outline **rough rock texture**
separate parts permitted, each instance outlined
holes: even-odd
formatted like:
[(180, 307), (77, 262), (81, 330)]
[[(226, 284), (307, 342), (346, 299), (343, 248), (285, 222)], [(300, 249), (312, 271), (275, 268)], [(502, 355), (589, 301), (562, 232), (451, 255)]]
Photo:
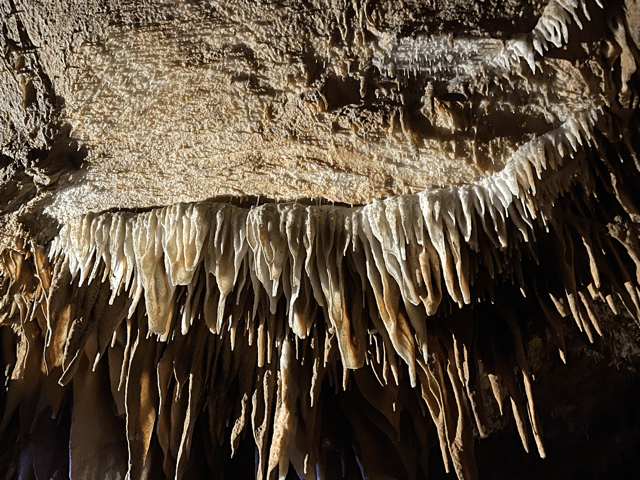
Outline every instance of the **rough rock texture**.
[(0, 334), (5, 385), (1, 395), (0, 478), (381, 478), (597, 478), (635, 475), (640, 444), (640, 378), (640, 253), (638, 89), (640, 6), (633, 0), (604, 3), (586, 0), (484, 2), (467, 0), (183, 1), (0, 1), (0, 233)]

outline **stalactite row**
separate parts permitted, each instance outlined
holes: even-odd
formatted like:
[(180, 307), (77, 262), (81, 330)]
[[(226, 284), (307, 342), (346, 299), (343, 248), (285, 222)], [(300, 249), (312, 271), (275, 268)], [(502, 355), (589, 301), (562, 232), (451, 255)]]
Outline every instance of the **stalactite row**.
[[(270, 296), (256, 294), (247, 268), (241, 266), (224, 305), (223, 320), (217, 325), (218, 297), (206, 305), (207, 290), (217, 288), (216, 276), (197, 266), (189, 284), (174, 287), (168, 333), (149, 335), (152, 324), (144, 300), (132, 309), (137, 288), (134, 279), (114, 296), (104, 260), (83, 279), (79, 274), (74, 280), (63, 255), (51, 264), (41, 249), (22, 246), (3, 250), (3, 325), (13, 325), (13, 330), (3, 332), (5, 365), (10, 373), (2, 430), (6, 429), (17, 409), (22, 420), (19, 438), (26, 445), (21, 462), (41, 476), (69, 469), (72, 478), (100, 477), (107, 471), (123, 471), (128, 467), (132, 478), (192, 477), (191, 443), (205, 441), (210, 468), (215, 469), (221, 455), (240, 455), (247, 436), (258, 451), (256, 478), (286, 477), (290, 462), (301, 478), (331, 478), (333, 448), (343, 456), (344, 440), (357, 452), (364, 478), (384, 473), (386, 468), (404, 468), (410, 478), (419, 478), (432, 445), (429, 432), (435, 430), (444, 464), (461, 478), (474, 478), (473, 436), (486, 437), (496, 428), (494, 420), (511, 409), (525, 449), (529, 450), (532, 437), (541, 455), (545, 455), (534, 404), (532, 375), (525, 353), (527, 309), (497, 281), (493, 300), (460, 309), (452, 298), (447, 312), (437, 311), (421, 320), (422, 331), (413, 328), (399, 285), (387, 280), (397, 291), (381, 300), (362, 286), (356, 266), (346, 266), (342, 278), (350, 295), (343, 303), (357, 306), (361, 318), (352, 321), (352, 335), (361, 322), (364, 367), (348, 366), (330, 315), (312, 299), (307, 325), (296, 332), (289, 322), (290, 299), (282, 294), (273, 306)], [(637, 230), (634, 225), (609, 226), (610, 235), (600, 230), (594, 214), (577, 214), (555, 209), (549, 234), (539, 227), (536, 235), (552, 237), (558, 252), (539, 253), (540, 269), (521, 256), (496, 260), (496, 277), (523, 276), (522, 285), (534, 285), (536, 309), (529, 315), (543, 314), (558, 349), (564, 351), (562, 316), (572, 316), (581, 329), (600, 332), (589, 305), (615, 294), (608, 304), (632, 306), (629, 284), (637, 296), (637, 274), (623, 258), (614, 272), (605, 258), (621, 253), (612, 240), (626, 246), (629, 258), (638, 259)], [(74, 407), (70, 414), (70, 465), (59, 465), (67, 456), (43, 451), (35, 439), (58, 430), (71, 394)], [(413, 373), (390, 338), (416, 339), (416, 367)], [(396, 323), (385, 322), (379, 309), (395, 296)], [(329, 395), (337, 395), (342, 418), (330, 409)], [(560, 277), (564, 298), (550, 282)], [(580, 269), (586, 254), (591, 262), (589, 270)], [(346, 434), (338, 426), (343, 419), (350, 427)], [(384, 463), (375, 457), (385, 445)], [(478, 295), (483, 282), (470, 290)], [(343, 263), (358, 262), (345, 255)], [(628, 282), (622, 289), (615, 279)], [(222, 296), (222, 289), (208, 295)], [(515, 270), (523, 263), (524, 273)]]
[[(259, 476), (276, 470), (286, 476), (289, 460), (302, 478), (313, 478), (324, 466), (316, 443), (323, 435), (317, 401), (322, 385), (361, 393), (374, 411), (386, 415), (381, 430), (403, 455), (409, 454), (390, 433), (400, 429), (398, 414), (366, 388), (385, 391), (404, 388), (413, 399), (403, 404), (395, 397), (396, 411), (409, 411), (423, 451), (428, 451), (422, 408), (435, 425), (445, 465), (454, 469), (460, 478), (474, 478), (473, 433), (487, 435), (486, 392), (478, 386), (484, 374), (501, 412), (507, 395), (526, 449), (531, 431), (541, 454), (545, 453), (535, 415), (532, 387), (515, 308), (495, 301), (512, 337), (512, 353), (491, 341), (481, 350), (475, 346), (474, 331), (482, 327), (469, 310), (458, 306), (483, 293), (480, 273), (477, 288), (458, 282), (469, 263), (491, 265), (493, 276), (523, 276), (517, 270), (522, 258), (510, 259), (511, 249), (495, 249), (487, 235), (478, 235), (478, 249), (451, 249), (456, 241), (446, 237), (442, 258), (424, 225), (421, 245), (415, 232), (392, 224), (384, 209), (377, 209), (374, 226), (365, 223), (357, 248), (342, 237), (338, 226), (350, 223), (338, 210), (314, 216), (307, 207), (290, 207), (307, 214), (295, 242), (282, 245), (281, 232), (297, 228), (293, 220), (273, 221), (286, 206), (261, 207), (259, 214), (224, 205), (194, 203), (143, 214), (115, 214), (110, 222), (99, 216), (85, 222), (86, 234), (97, 245), (110, 245), (100, 251), (87, 249), (84, 257), (65, 255), (59, 250), (50, 263), (41, 248), (5, 249), (2, 255), (3, 282), (3, 325), (13, 325), (13, 336), (5, 334), (5, 363), (11, 371), (2, 430), (7, 427), (17, 407), (27, 420), (19, 437), (30, 439), (29, 424), (41, 429), (49, 407), (56, 418), (66, 392), (60, 385), (73, 385), (74, 406), (95, 398), (91, 411), (74, 409), (70, 420), (95, 416), (102, 440), (79, 428), (71, 430), (71, 471), (74, 479), (102, 473), (95, 468), (121, 468), (129, 463), (134, 478), (143, 478), (161, 448), (165, 475), (182, 477), (189, 463), (189, 447), (196, 422), (206, 410), (211, 432), (218, 432), (212, 444), (230, 439), (235, 449), (248, 428), (260, 453)], [(550, 223), (562, 272), (563, 297), (544, 294), (555, 290), (536, 283), (537, 298), (563, 353), (562, 317), (571, 316), (592, 340), (593, 330), (601, 334), (591, 303), (604, 298), (615, 312), (620, 302), (638, 319), (637, 279), (613, 238), (635, 262), (639, 256), (635, 227), (611, 225), (609, 237), (577, 216), (555, 211)], [(156, 234), (171, 209), (179, 209), (182, 226), (149, 246), (140, 232)], [(106, 420), (113, 407), (101, 392), (110, 390), (116, 410), (125, 420), (128, 453), (110, 439), (122, 433)], [(533, 236), (533, 229), (521, 232), (514, 221), (504, 228), (507, 247), (523, 234)], [(356, 426), (361, 412), (348, 402), (363, 401), (355, 392), (342, 406)], [(90, 451), (107, 451), (102, 462), (84, 462)], [(138, 265), (151, 265), (152, 275), (142, 280)], [(118, 227), (125, 232), (121, 252), (116, 251)], [(244, 234), (232, 216), (247, 223), (257, 217)], [(222, 220), (207, 229), (205, 218), (215, 218)], [(316, 232), (332, 232), (330, 239), (313, 237)], [(24, 404), (24, 399), (42, 398), (38, 404)], [(471, 225), (483, 225), (476, 213)], [(409, 283), (421, 272), (421, 283)], [(200, 251), (195, 261), (187, 251)], [(142, 218), (144, 227), (130, 226)], [(48, 467), (34, 460), (34, 468)], [(375, 469), (375, 460), (363, 464)], [(587, 254), (588, 263), (576, 259)], [(469, 254), (480, 259), (470, 263)]]
[[(51, 428), (49, 416), (58, 420), (69, 385), (73, 387), (70, 470), (72, 478), (99, 477), (109, 470), (122, 471), (128, 464), (132, 478), (157, 478), (150, 469), (160, 461), (167, 477), (186, 478), (195, 423), (208, 421), (212, 448), (227, 440), (234, 454), (242, 437), (251, 431), (259, 456), (256, 478), (268, 478), (274, 470), (285, 476), (290, 462), (302, 478), (327, 478), (323, 471), (334, 467), (327, 465), (320, 440), (338, 441), (324, 426), (340, 420), (332, 410), (322, 415), (323, 396), (327, 390), (344, 391), (339, 400), (361, 450), (363, 475), (376, 475), (390, 466), (367, 457), (389, 442), (408, 471), (427, 470), (419, 461), (430, 450), (428, 412), (434, 422), (447, 470), (451, 465), (461, 478), (474, 478), (473, 428), (485, 437), (489, 430), (485, 421), (496, 412), (486, 412), (484, 396), (492, 394), (480, 389), (481, 377), (492, 379), (493, 394), (500, 407), (507, 393), (514, 399), (523, 401), (505, 348), (492, 346), (497, 353), (479, 352), (474, 343), (474, 320), (471, 309), (453, 316), (449, 323), (432, 322), (427, 336), (429, 359), (418, 361), (419, 389), (411, 388), (407, 366), (399, 363), (388, 340), (369, 326), (365, 341), (367, 367), (355, 370), (346, 369), (333, 335), (320, 314), (306, 340), (287, 333), (284, 301), (279, 303), (275, 316), (263, 304), (264, 318), (241, 329), (239, 334), (207, 335), (207, 325), (200, 317), (186, 336), (177, 331), (166, 343), (149, 336), (144, 303), (139, 304), (131, 318), (127, 318), (128, 301), (115, 300), (113, 307), (105, 307), (109, 291), (108, 283), (93, 282), (80, 288), (77, 281), (71, 285), (63, 314), (50, 313), (55, 334), (47, 335), (44, 301), (30, 318), (16, 314), (3, 320), (5, 325), (21, 326), (4, 335), (4, 359), (11, 373), (2, 429), (6, 428), (17, 408), (23, 421), (20, 439), (25, 446)], [(35, 457), (23, 459), (41, 475), (52, 475), (65, 455), (44, 459), (37, 451)], [(524, 420), (528, 406), (513, 402)], [(402, 411), (412, 419), (409, 429), (401, 423)], [(481, 355), (490, 373), (478, 371)], [(527, 425), (521, 426), (524, 443), (528, 445)], [(125, 421), (113, 423), (113, 412)], [(17, 258), (16, 251), (5, 252), (7, 257)], [(26, 253), (25, 266), (35, 258)], [(515, 339), (518, 326), (511, 324)], [(91, 454), (100, 451), (100, 460)]]
[[(638, 184), (637, 140), (615, 133), (637, 117), (630, 110), (632, 91), (621, 92), (617, 116), (599, 109), (577, 113), (558, 128), (521, 146), (501, 171), (474, 184), (431, 189), (354, 208), (267, 203), (250, 209), (210, 202), (174, 205), (141, 213), (122, 212), (86, 215), (65, 226), (48, 248), (18, 239), (0, 251), (0, 321), (6, 388), (0, 438), (12, 431), (21, 446), (15, 465), (22, 477), (51, 478), (68, 473), (72, 479), (127, 475), (133, 478), (195, 478), (208, 468), (216, 472), (229, 456), (242, 459), (226, 476), (285, 479), (292, 467), (301, 478), (373, 478), (405, 472), (408, 479), (427, 476), (429, 454), (437, 443), (446, 471), (454, 471), (461, 480), (477, 478), (473, 439), (487, 437), (511, 415), (527, 452), (533, 443), (542, 458), (546, 453), (534, 399), (534, 373), (527, 356), (528, 325), (543, 329), (564, 362), (568, 361), (564, 335), (571, 322), (592, 342), (604, 333), (596, 311), (606, 304), (615, 315), (627, 314), (640, 321), (640, 249), (637, 206), (630, 191)], [(538, 54), (566, 39), (566, 24), (584, 2), (551, 2), (531, 37)], [(627, 67), (619, 69), (623, 85), (631, 80), (629, 45), (609, 55), (612, 65), (624, 56)], [(45, 439), (64, 438), (64, 450), (52, 451)]]
[[(552, 174), (586, 142), (590, 142), (597, 114), (586, 111), (552, 131), (520, 147), (502, 171), (473, 185), (425, 190), (419, 194), (395, 197), (358, 208), (269, 204), (247, 210), (230, 205), (212, 203), (180, 204), (140, 214), (121, 212), (99, 215), (89, 214), (64, 227), (52, 246), (49, 258), (59, 265), (66, 261), (71, 275), (81, 286), (98, 275), (111, 286), (110, 304), (123, 289), (131, 292), (130, 316), (144, 292), (151, 332), (166, 340), (172, 319), (171, 307), (177, 285), (193, 285), (201, 268), (206, 281), (207, 324), (214, 334), (220, 331), (226, 302), (234, 286), (250, 282), (257, 298), (263, 297), (273, 315), (280, 296), (285, 295), (290, 328), (304, 339), (311, 325), (306, 323), (313, 298), (337, 331), (344, 362), (353, 369), (363, 364), (363, 358), (350, 358), (348, 328), (341, 336), (345, 306), (343, 288), (346, 265), (360, 277), (362, 292), (370, 288), (379, 299), (391, 288), (398, 288), (410, 315), (434, 315), (445, 291), (458, 306), (471, 303), (468, 249), (479, 253), (482, 239), (498, 252), (528, 239), (536, 221), (541, 221), (537, 204), (554, 198), (567, 187)], [(181, 331), (185, 334), (193, 320), (193, 310), (187, 307), (181, 315)], [(194, 287), (190, 288), (186, 304), (193, 304)], [(387, 321), (387, 306), (379, 303), (382, 317)], [(390, 336), (395, 346), (401, 346), (402, 339)], [(446, 290), (439, 285), (441, 271)]]
[[(371, 416), (384, 415), (378, 435), (395, 445), (403, 465), (410, 465), (399, 417), (402, 411), (409, 412), (420, 458), (429, 450), (424, 414), (434, 423), (445, 467), (463, 478), (474, 478), (473, 438), (489, 435), (492, 420), (508, 400), (526, 450), (532, 435), (541, 456), (545, 452), (534, 406), (532, 376), (526, 361), (517, 308), (503, 298), (492, 311), (511, 340), (508, 348), (491, 340), (478, 347), (475, 332), (484, 328), (477, 309), (463, 306), (494, 295), (489, 278), (517, 278), (523, 291), (532, 283), (523, 277), (521, 244), (529, 246), (547, 222), (564, 247), (566, 300), (541, 295), (540, 304), (563, 352), (561, 322), (550, 306), (554, 302), (563, 317), (571, 313), (588, 334), (589, 298), (576, 288), (585, 280), (570, 269), (576, 231), (564, 232), (568, 224), (540, 211), (536, 202), (571, 188), (576, 180), (554, 184), (553, 171), (565, 162), (559, 151), (573, 152), (581, 138), (591, 138), (593, 121), (581, 120), (582, 134), (571, 124), (522, 147), (505, 170), (479, 185), (427, 191), (418, 195), (393, 198), (357, 209), (266, 204), (249, 210), (216, 203), (182, 204), (142, 213), (88, 215), (63, 229), (46, 257), (40, 249), (20, 255), (8, 248), (2, 255), (7, 284), (5, 305), (16, 305), (4, 318), (18, 333), (12, 377), (23, 385), (10, 383), (4, 428), (22, 399), (24, 385), (56, 391), (45, 395), (56, 417), (67, 385), (74, 385), (73, 394), (98, 399), (97, 424), (110, 407), (99, 392), (107, 388), (126, 427), (127, 453), (117, 441), (104, 462), (84, 463), (85, 448), (108, 447), (80, 439), (92, 434), (71, 429), (71, 472), (81, 479), (92, 468), (108, 468), (122, 460), (134, 478), (151, 475), (152, 457), (162, 451), (163, 473), (181, 479), (187, 470), (195, 426), (207, 411), (212, 445), (229, 440), (234, 452), (247, 430), (252, 432), (259, 458), (257, 475), (286, 477), (290, 462), (302, 478), (314, 478), (325, 466), (319, 439), (326, 438), (318, 405), (323, 385), (345, 393), (341, 404), (360, 441), (367, 442), (356, 425), (362, 412), (349, 402), (370, 403)], [(43, 373), (59, 382), (60, 386), (25, 380)], [(580, 151), (564, 168), (585, 164), (586, 152)], [(395, 409), (386, 405), (369, 389), (386, 391)], [(108, 385), (94, 379), (91, 371), (108, 371)], [(364, 468), (384, 468), (371, 459)], [(585, 234), (587, 252), (596, 252)], [(114, 437), (118, 428), (102, 425)], [(32, 283), (20, 282), (20, 275), (28, 275)], [(389, 393), (405, 391), (401, 400)], [(37, 411), (27, 416), (37, 423)], [(21, 416), (31, 408), (20, 405)], [(19, 295), (12, 285), (22, 285)], [(587, 174), (581, 181), (595, 181)]]

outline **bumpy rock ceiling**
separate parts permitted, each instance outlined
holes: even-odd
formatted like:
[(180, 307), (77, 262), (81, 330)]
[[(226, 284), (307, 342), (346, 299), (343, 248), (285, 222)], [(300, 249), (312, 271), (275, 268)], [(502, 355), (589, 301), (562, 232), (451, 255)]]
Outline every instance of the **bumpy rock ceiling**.
[[(585, 468), (604, 468), (637, 444), (637, 435), (620, 428), (594, 442), (599, 453), (584, 461), (572, 457), (600, 417), (618, 393), (637, 391), (640, 260), (637, 200), (637, 78), (639, 9), (634, 2), (550, 1), (472, 2), (468, 1), (258, 2), (78, 2), (50, 2), (3, 3), (1, 50), (2, 231), (0, 316), (6, 391), (1, 429), (5, 478), (297, 478), (472, 478), (495, 476), (564, 478)], [(502, 458), (517, 437), (528, 455), (524, 469)], [(615, 455), (602, 447), (613, 438), (621, 446)], [(573, 433), (572, 414), (584, 433)]]

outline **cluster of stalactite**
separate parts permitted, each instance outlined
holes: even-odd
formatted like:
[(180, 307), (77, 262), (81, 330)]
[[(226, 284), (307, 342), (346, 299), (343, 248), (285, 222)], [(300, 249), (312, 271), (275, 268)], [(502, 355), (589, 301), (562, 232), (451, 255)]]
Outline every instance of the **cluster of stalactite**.
[[(586, 0), (550, 0), (546, 6), (532, 31), (506, 40), (482, 39), (474, 45), (466, 39), (440, 38), (435, 42), (428, 36), (407, 37), (383, 56), (377, 56), (374, 61), (378, 68), (391, 74), (400, 70), (415, 74), (421, 70), (433, 74), (448, 70), (458, 70), (458, 74), (462, 73), (471, 75), (486, 71), (488, 66), (509, 70), (522, 59), (526, 62), (533, 73), (537, 72), (536, 56), (542, 56), (553, 48), (559, 48), (569, 43), (569, 27), (573, 22), (581, 30), (592, 21), (588, 8), (595, 4), (600, 9), (606, 8), (600, 0), (590, 2)], [(483, 56), (482, 49), (490, 47), (491, 42), (500, 42), (504, 48), (492, 58), (488, 65), (477, 60)], [(458, 41), (465, 45), (456, 52), (455, 62), (452, 61), (451, 52), (443, 45)], [(369, 24), (371, 31), (382, 39), (386, 36)]]
[[(592, 146), (580, 150), (563, 168), (580, 168), (581, 176), (565, 175), (554, 207), (537, 204), (542, 188), (551, 189), (554, 171), (541, 171), (537, 193), (519, 183), (510, 204), (502, 200), (509, 190), (496, 181), (476, 190), (450, 189), (391, 199), (358, 209), (272, 204), (249, 209), (214, 203), (179, 205), (138, 214), (121, 212), (87, 216), (64, 228), (48, 252), (42, 247), (19, 241), (2, 251), (2, 326), (7, 385), (2, 433), (19, 411), (22, 454), (21, 468), (33, 468), (39, 478), (70, 467), (72, 478), (99, 477), (109, 471), (127, 471), (136, 479), (152, 475), (159, 464), (167, 477), (183, 478), (194, 461), (190, 454), (196, 425), (206, 433), (204, 443), (214, 469), (223, 443), (235, 454), (244, 440), (257, 448), (256, 477), (287, 476), (290, 463), (301, 478), (329, 478), (337, 458), (353, 455), (365, 479), (398, 467), (412, 479), (424, 472), (436, 432), (444, 464), (462, 478), (475, 477), (474, 436), (487, 437), (501, 413), (514, 415), (525, 450), (533, 439), (541, 457), (545, 451), (534, 405), (534, 385), (525, 350), (527, 325), (535, 315), (564, 360), (563, 319), (571, 318), (590, 339), (601, 332), (594, 304), (608, 305), (617, 315), (621, 308), (640, 319), (638, 227), (629, 189), (638, 177), (635, 163), (610, 158), (633, 158), (632, 142), (610, 142), (602, 132), (590, 132)], [(71, 402), (70, 458), (42, 451), (45, 439), (60, 434), (59, 418), (66, 402)], [(482, 203), (471, 196), (489, 191), (497, 196)]]
[[(69, 473), (71, 478), (160, 478), (193, 478), (208, 468), (232, 477), (285, 478), (293, 468), (300, 478), (381, 477), (421, 478), (428, 474), (428, 457), (438, 445), (445, 467), (462, 479), (477, 478), (473, 441), (499, 428), (501, 415), (513, 415), (525, 450), (534, 445), (541, 457), (546, 453), (535, 407), (535, 386), (526, 347), (532, 324), (566, 362), (564, 322), (573, 321), (591, 342), (602, 331), (596, 311), (604, 306), (640, 321), (640, 229), (633, 191), (640, 186), (637, 140), (629, 132), (638, 132), (637, 115), (633, 110), (626, 64), (619, 107), (579, 112), (556, 129), (519, 147), (502, 171), (474, 184), (431, 189), (354, 208), (292, 204), (267, 204), (250, 208), (209, 202), (175, 205), (140, 213), (124, 212), (88, 214), (64, 226), (54, 241), (43, 247), (33, 240), (11, 239), (0, 251), (0, 319), (6, 388), (0, 438), (20, 444), (20, 459), (0, 459), (5, 470), (19, 469), (20, 478), (52, 478)], [(227, 457), (244, 459), (231, 467)]]

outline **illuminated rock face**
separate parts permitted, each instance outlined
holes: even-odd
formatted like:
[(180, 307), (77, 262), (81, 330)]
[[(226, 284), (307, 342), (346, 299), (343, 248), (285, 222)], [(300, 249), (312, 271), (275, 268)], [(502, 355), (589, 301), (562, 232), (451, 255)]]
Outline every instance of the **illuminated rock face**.
[[(332, 2), (158, 2), (132, 7), (126, 2), (2, 3), (0, 130), (3, 160), (0, 271), (0, 316), (5, 379), (0, 464), (6, 478), (306, 478), (448, 478), (564, 478), (631, 466), (638, 445), (637, 368), (640, 363), (640, 257), (638, 215), (637, 104), (638, 8), (634, 2), (512, 1), (499, 7), (479, 2)], [(614, 425), (596, 431), (604, 418)]]

